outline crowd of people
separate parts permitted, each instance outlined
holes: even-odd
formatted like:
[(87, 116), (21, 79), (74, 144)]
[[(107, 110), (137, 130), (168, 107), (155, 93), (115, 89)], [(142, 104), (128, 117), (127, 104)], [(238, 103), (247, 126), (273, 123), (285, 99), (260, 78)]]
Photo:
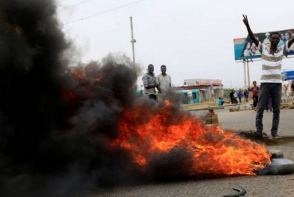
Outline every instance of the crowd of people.
[[(243, 89), (245, 90), (240, 89), (237, 91), (236, 92), (233, 88), (230, 92), (229, 95), (230, 101), (228, 103), (234, 104), (243, 103), (248, 103), (249, 101), (249, 94), (250, 90), (252, 92), (253, 106), (255, 107), (257, 106), (258, 98), (258, 94), (259, 88), (256, 84), (256, 81), (253, 82), (253, 87), (247, 88), (249, 89)], [(224, 100), (221, 97), (218, 99)], [(222, 102), (219, 102), (219, 106), (220, 104)]]
[[(241, 89), (237, 91), (234, 90), (234, 89), (230, 91), (229, 95), (230, 101), (227, 103), (233, 104), (249, 103), (249, 95), (251, 95), (252, 102), (253, 108), (254, 109), (256, 110), (257, 109), (258, 99), (259, 90), (260, 86), (257, 86), (257, 85), (256, 81), (253, 81), (253, 86), (248, 88), (248, 89), (243, 90)], [(289, 98), (290, 96), (294, 96), (294, 80), (290, 82), (289, 81), (285, 79), (282, 83), (282, 93), (281, 91), (282, 98)], [(268, 110), (272, 111), (271, 102), (271, 97), (269, 97), (268, 105), (268, 109), (265, 110), (269, 111)], [(225, 101), (222, 100), (224, 99), (220, 97), (219, 100), (224, 102), (221, 104), (221, 102), (219, 101), (218, 104), (218, 105), (222, 105), (225, 103)]]

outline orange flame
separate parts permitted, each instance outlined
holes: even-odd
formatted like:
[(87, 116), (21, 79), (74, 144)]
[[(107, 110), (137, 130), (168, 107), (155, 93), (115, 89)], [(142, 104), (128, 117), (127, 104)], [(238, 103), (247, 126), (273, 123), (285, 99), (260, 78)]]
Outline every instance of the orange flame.
[(199, 174), (230, 175), (236, 174), (245, 175), (254, 175), (257, 168), (264, 168), (266, 164), (270, 163), (270, 155), (264, 145), (256, 143), (252, 141), (243, 139), (232, 132), (224, 131), (218, 126), (209, 127), (202, 124), (199, 120), (192, 116), (176, 109), (170, 102), (166, 100), (163, 106), (158, 108), (157, 111), (139, 104), (133, 110), (129, 109), (125, 109), (120, 119), (119, 128), (121, 132), (119, 137), (111, 142), (111, 147), (120, 147), (127, 150), (131, 153), (133, 160), (144, 169), (152, 159), (152, 154), (157, 153), (167, 153), (175, 147), (182, 147), (186, 148), (193, 153), (193, 165), (194, 175)]
[(77, 69), (76, 68), (72, 74), (73, 77), (78, 80), (82, 80), (86, 78), (86, 75), (84, 71)]

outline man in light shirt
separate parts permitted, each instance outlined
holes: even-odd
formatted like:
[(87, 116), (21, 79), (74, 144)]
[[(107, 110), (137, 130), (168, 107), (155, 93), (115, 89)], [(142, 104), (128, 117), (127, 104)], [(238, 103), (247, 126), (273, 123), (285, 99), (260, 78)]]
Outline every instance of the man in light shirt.
[(289, 97), (288, 92), (289, 83), (286, 78), (282, 83), (283, 94), (284, 98), (288, 98)]
[(167, 73), (166, 75), (166, 70), (167, 70), (165, 65), (162, 65), (161, 68), (161, 74), (157, 76), (157, 83), (161, 92), (160, 96), (161, 96), (165, 95), (168, 90), (170, 89), (171, 85), (171, 78)]
[(278, 47), (279, 42), (281, 41), (279, 32), (274, 32), (270, 34), (270, 46), (263, 44), (257, 40), (252, 31), (249, 25), (248, 19), (246, 15), (243, 15), (243, 22), (247, 29), (250, 39), (254, 42), (261, 54), (262, 62), (262, 75), (260, 81), (261, 83), (259, 93), (257, 114), (256, 115), (256, 137), (262, 138), (263, 126), (262, 120), (263, 118), (263, 113), (270, 97), (272, 98), (273, 114), (271, 133), (273, 139), (279, 138), (278, 134), (278, 130), (280, 114), (281, 92), (282, 85), (281, 74), (282, 60), (288, 49), (292, 44), (294, 42), (294, 38), (291, 38), (284, 46)]
[(159, 87), (158, 86), (156, 78), (154, 75), (154, 66), (151, 64), (149, 64), (148, 67), (148, 71), (147, 73), (143, 75), (142, 79), (144, 87), (144, 94), (149, 97), (149, 98), (154, 100), (157, 101), (156, 92), (155, 93), (155, 88), (157, 88), (159, 92), (161, 91)]

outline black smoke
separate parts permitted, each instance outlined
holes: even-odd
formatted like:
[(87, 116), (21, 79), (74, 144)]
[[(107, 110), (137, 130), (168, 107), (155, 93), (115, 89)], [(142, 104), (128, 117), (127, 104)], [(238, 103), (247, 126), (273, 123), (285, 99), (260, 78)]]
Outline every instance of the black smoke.
[[(70, 192), (85, 191), (98, 185), (122, 181), (127, 176), (119, 170), (123, 166), (129, 165), (129, 155), (121, 150), (114, 150), (110, 151), (108, 141), (118, 136), (117, 120), (123, 107), (132, 106), (135, 98), (135, 85), (140, 68), (133, 66), (128, 58), (121, 56), (120, 60), (110, 55), (103, 59), (101, 63), (92, 62), (86, 66), (86, 79), (80, 80), (73, 77), (71, 69), (67, 66), (70, 59), (65, 58), (65, 54), (71, 49), (72, 43), (66, 39), (56, 16), (56, 3), (51, 0), (6, 0), (0, 2), (0, 105), (0, 190), (1, 196), (62, 196)], [(116, 155), (120, 155), (117, 159), (127, 163), (112, 161)], [(70, 93), (74, 94), (73, 98), (67, 98)], [(99, 84), (95, 79), (99, 77)]]
[[(0, 196), (70, 196), (117, 183), (126, 183), (157, 176), (179, 176), (183, 173), (191, 174), (191, 153), (184, 148), (176, 148), (167, 154), (155, 153), (153, 157), (154, 161), (147, 168), (145, 172), (134, 162), (130, 154), (125, 150), (118, 148), (111, 148), (109, 142), (119, 136), (118, 121), (123, 108), (132, 108), (137, 101), (136, 90), (136, 82), (141, 70), (139, 66), (133, 65), (129, 58), (123, 55), (116, 55), (110, 54), (99, 62), (91, 62), (87, 65), (83, 64), (72, 69), (68, 65), (72, 58), (66, 54), (74, 47), (62, 31), (56, 15), (56, 3), (51, 0), (5, 0), (0, 2), (0, 151)], [(154, 108), (154, 102), (142, 99), (147, 107)], [(181, 113), (178, 108), (173, 108), (175, 116)], [(141, 114), (144, 120), (151, 115)], [(173, 96), (173, 102), (178, 103), (178, 98)], [(172, 122), (178, 119), (170, 117)]]

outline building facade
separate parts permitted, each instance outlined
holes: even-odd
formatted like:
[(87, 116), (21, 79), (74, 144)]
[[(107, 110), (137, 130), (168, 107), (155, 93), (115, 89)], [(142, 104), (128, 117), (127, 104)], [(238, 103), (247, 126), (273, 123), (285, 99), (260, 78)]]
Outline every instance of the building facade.
[(216, 102), (219, 97), (223, 97), (223, 85), (221, 80), (217, 79), (204, 79), (197, 78), (193, 79), (184, 79), (184, 85), (180, 87), (181, 91), (187, 91), (188, 103), (192, 103), (194, 102), (190, 100), (195, 100), (195, 95), (191, 93), (197, 91), (199, 96), (198, 101), (198, 102), (202, 103), (203, 102)]

